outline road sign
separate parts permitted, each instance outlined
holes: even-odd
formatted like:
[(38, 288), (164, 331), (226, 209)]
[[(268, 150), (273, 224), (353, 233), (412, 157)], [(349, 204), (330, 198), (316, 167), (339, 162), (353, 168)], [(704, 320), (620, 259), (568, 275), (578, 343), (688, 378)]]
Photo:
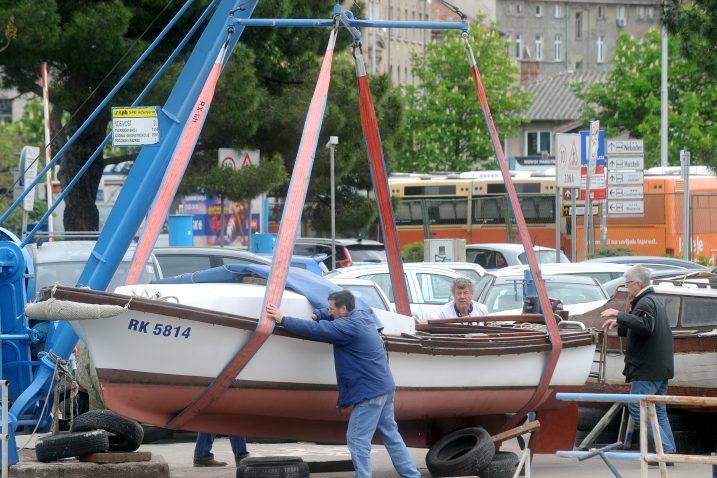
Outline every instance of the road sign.
[(112, 107), (112, 128), (113, 146), (140, 146), (144, 145), (155, 144), (159, 142), (159, 133), (157, 107)]
[(608, 186), (607, 191), (608, 199), (642, 199), (644, 196), (644, 189), (642, 185), (637, 186)]
[(640, 215), (644, 214), (644, 200), (608, 200), (608, 215)]
[[(562, 205), (562, 217), (568, 217), (572, 215), (572, 206), (566, 205)], [(576, 215), (581, 216), (585, 216), (585, 205), (576, 206), (575, 211), (576, 209)], [(590, 207), (593, 215), (597, 215), (599, 210), (598, 206), (594, 205)]]
[(607, 177), (607, 185), (639, 185), (643, 184), (644, 180), (644, 174), (642, 170), (638, 171), (620, 171), (608, 172)]
[[(31, 183), (36, 180), (40, 150), (39, 147), (33, 146), (24, 146), (21, 152), (20, 157), (19, 168), (20, 172), (23, 176), (23, 186), (24, 190), (28, 189)], [(28, 212), (33, 212), (35, 195), (36, 191), (30, 191), (25, 197), (23, 201), (23, 209)]]
[(237, 170), (243, 169), (248, 166), (258, 166), (260, 159), (260, 150), (241, 150), (241, 151), (229, 148), (218, 148), (218, 156), (219, 166)]
[(576, 188), (580, 187), (581, 168), (580, 153), (580, 134), (556, 134), (556, 141), (557, 154), (556, 163), (557, 186), (567, 188)]
[[(587, 166), (588, 152), (588, 143), (590, 139), (590, 131), (580, 131), (581, 141), (581, 166)], [(598, 137), (598, 145), (596, 162), (596, 166), (600, 166), (605, 164), (605, 140), (604, 131), (600, 131)]]
[(599, 129), (599, 121), (594, 121), (590, 123), (590, 138), (588, 164), (588, 171), (590, 175), (594, 174), (597, 163), (598, 151)]
[(644, 156), (624, 157), (615, 157), (608, 155), (607, 164), (608, 171), (621, 170), (644, 170)]
[(609, 140), (607, 143), (607, 154), (609, 155), (636, 154), (643, 155), (644, 153), (643, 139), (631, 139), (629, 140)]
[[(596, 168), (596, 173), (590, 177), (590, 199), (606, 199), (607, 195), (606, 187), (605, 168), (604, 166), (598, 165)], [(583, 165), (582, 171), (580, 197), (581, 201), (585, 199), (586, 182), (586, 173), (587, 167)]]

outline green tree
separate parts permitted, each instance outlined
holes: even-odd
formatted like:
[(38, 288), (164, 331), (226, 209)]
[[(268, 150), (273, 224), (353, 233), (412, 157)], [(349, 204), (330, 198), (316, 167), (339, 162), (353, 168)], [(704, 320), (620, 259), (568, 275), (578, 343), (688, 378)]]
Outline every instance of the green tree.
[[(644, 141), (646, 166), (659, 165), (660, 149), (660, 136), (661, 34), (652, 28), (639, 41), (624, 33), (618, 36), (610, 73), (606, 82), (589, 85), (579, 84), (575, 86), (576, 95), (584, 101), (583, 119), (599, 119), (609, 138), (625, 132)], [(669, 44), (668, 95), (669, 99), (668, 114), (669, 131), (668, 156), (672, 164), (678, 164), (679, 150), (685, 148), (691, 151), (694, 164), (717, 165), (714, 152), (717, 147), (717, 113), (714, 107), (717, 102), (717, 85), (696, 63), (681, 56), (679, 39), (675, 38)]]
[(681, 43), (681, 50), (684, 56), (694, 62), (695, 66), (706, 72), (713, 80), (717, 80), (717, 3), (713, 0), (692, 0), (688, 1), (668, 0), (664, 21), (670, 34), (679, 36)]
[[(424, 57), (414, 55), (412, 61), (414, 74), (419, 80), (418, 85), (408, 85), (405, 90), (406, 109), (402, 132), (403, 141), (397, 165), (398, 170), (407, 172), (462, 171), (484, 168), (488, 159), (494, 157), (494, 150), (476, 94), (462, 39), (456, 34), (446, 36), (443, 41), (429, 46)], [(518, 70), (513, 59), (507, 54), (508, 44), (499, 34), (495, 27), (488, 29), (478, 26), (471, 29), (470, 41), (482, 76), (493, 119), (501, 137), (513, 135), (521, 124), (527, 121), (522, 115), (530, 103), (530, 94), (518, 84)]]

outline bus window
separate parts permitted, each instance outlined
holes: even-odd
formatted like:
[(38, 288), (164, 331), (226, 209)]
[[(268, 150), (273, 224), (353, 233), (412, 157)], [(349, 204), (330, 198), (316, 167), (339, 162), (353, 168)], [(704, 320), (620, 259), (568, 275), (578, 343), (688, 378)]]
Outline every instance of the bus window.
[(426, 200), (428, 207), (428, 214), (430, 223), (440, 225), (452, 225), (459, 224), (463, 225), (467, 223), (467, 207), (465, 199), (458, 199), (454, 200)]
[(505, 224), (505, 217), (503, 212), (504, 198), (505, 197), (499, 196), (497, 197), (482, 197), (474, 200), (473, 211), (473, 224)]

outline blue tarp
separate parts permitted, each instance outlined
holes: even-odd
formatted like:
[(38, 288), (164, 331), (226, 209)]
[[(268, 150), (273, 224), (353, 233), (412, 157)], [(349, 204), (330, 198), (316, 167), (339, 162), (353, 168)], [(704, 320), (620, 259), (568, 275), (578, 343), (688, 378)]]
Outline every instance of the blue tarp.
[[(256, 276), (268, 279), (271, 266), (259, 264), (231, 264), (192, 273), (187, 273), (177, 276), (150, 281), (155, 284), (219, 283), (242, 282), (243, 278), (249, 276)], [(318, 275), (299, 268), (291, 267), (288, 271), (285, 288), (306, 297), (315, 309), (324, 309), (328, 307), (328, 302), (327, 298), (330, 293), (344, 289)], [(356, 308), (367, 311), (375, 323), (378, 329), (383, 328), (382, 324), (369, 305), (359, 298), (356, 298)]]

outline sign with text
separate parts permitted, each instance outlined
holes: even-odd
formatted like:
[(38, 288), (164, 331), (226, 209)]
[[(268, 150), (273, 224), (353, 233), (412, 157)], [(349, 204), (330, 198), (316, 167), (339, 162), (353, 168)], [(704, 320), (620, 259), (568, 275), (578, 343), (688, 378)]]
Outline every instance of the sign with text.
[(112, 130), (113, 146), (117, 147), (128, 146), (138, 146), (155, 144), (159, 142), (159, 132), (157, 107), (112, 107)]
[[(23, 186), (24, 190), (28, 189), (31, 183), (35, 181), (37, 174), (38, 164), (40, 152), (40, 148), (35, 146), (24, 146), (21, 152), (20, 157), (19, 168), (20, 172), (23, 176)], [(32, 212), (34, 208), (35, 191), (30, 191), (25, 197), (23, 201), (23, 209), (28, 212)]]
[[(562, 217), (568, 217), (572, 215), (572, 206), (566, 205), (562, 205)], [(585, 208), (584, 204), (582, 205), (576, 206), (575, 211), (576, 209), (576, 215), (581, 216), (585, 216)], [(597, 215), (599, 210), (598, 205), (594, 205), (590, 207), (593, 215)]]
[(576, 188), (580, 187), (581, 170), (580, 149), (580, 134), (556, 134), (556, 162), (557, 186), (565, 188)]
[(642, 139), (629, 139), (627, 140), (609, 140), (607, 143), (607, 152), (608, 156), (614, 155), (617, 156), (625, 154), (629, 154), (644, 155), (644, 147)]
[(591, 175), (595, 173), (595, 169), (597, 164), (598, 151), (599, 129), (599, 121), (594, 121), (590, 123), (590, 135), (588, 153), (589, 151), (588, 164), (588, 173)]
[(608, 199), (642, 199), (644, 196), (644, 188), (642, 185), (628, 186), (612, 186), (608, 185), (607, 191)]
[[(606, 199), (607, 195), (606, 187), (605, 168), (603, 164), (596, 167), (596, 173), (590, 177), (590, 196), (591, 200), (600, 199)], [(582, 170), (580, 197), (581, 201), (585, 199), (587, 182), (586, 175), (587, 177), (587, 167), (583, 165)]]
[(607, 179), (607, 185), (642, 185), (644, 181), (644, 174), (642, 170), (638, 171), (612, 171), (608, 172)]
[(249, 166), (258, 166), (260, 159), (260, 150), (241, 150), (241, 151), (229, 148), (218, 148), (218, 156), (219, 166), (237, 170), (243, 169)]
[(613, 157), (608, 155), (607, 162), (607, 166), (609, 171), (620, 170), (644, 170), (644, 156), (624, 157)]
[(609, 215), (640, 215), (644, 214), (644, 200), (608, 200), (607, 211)]

